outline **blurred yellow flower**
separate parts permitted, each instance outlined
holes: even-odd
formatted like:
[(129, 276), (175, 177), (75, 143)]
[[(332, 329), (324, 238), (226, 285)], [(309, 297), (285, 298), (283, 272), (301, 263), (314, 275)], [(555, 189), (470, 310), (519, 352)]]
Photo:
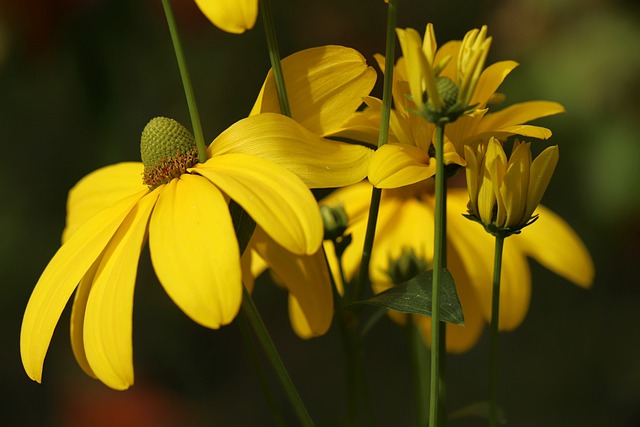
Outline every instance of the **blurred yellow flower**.
[[(445, 164), (465, 166), (464, 146), (476, 144), (493, 136), (500, 139), (513, 135), (544, 139), (551, 137), (551, 131), (547, 128), (525, 124), (535, 119), (564, 112), (564, 108), (558, 103), (547, 101), (534, 101), (519, 103), (497, 110), (495, 102), (500, 96), (495, 92), (506, 77), (518, 64), (512, 61), (501, 61), (486, 67), (481, 73), (469, 102), (475, 109), (469, 114), (459, 117), (456, 121), (445, 126)], [(432, 140), (436, 126), (414, 112), (420, 107), (406, 95), (411, 92), (407, 58), (401, 57), (394, 68), (393, 96), (394, 106), (391, 116), (389, 142), (373, 155), (368, 175), (370, 182), (379, 188), (396, 188), (418, 182), (435, 174), (435, 166), (432, 161)], [(377, 143), (382, 101), (369, 96), (365, 101), (368, 108), (356, 114), (344, 125), (340, 136), (365, 141), (373, 145)], [(462, 42), (451, 41), (438, 48), (433, 55), (433, 62), (443, 68), (438, 75), (456, 82), (460, 79), (459, 60)], [(424, 45), (436, 46), (431, 40), (432, 31), (428, 25)], [(379, 67), (384, 71), (384, 58), (376, 54)]]
[[(580, 239), (566, 222), (543, 206), (538, 206), (539, 220), (532, 224), (528, 232), (512, 236), (505, 248), (502, 271), (501, 308), (499, 323), (500, 330), (513, 330), (521, 324), (528, 310), (531, 290), (531, 278), (527, 257), (532, 257), (546, 268), (582, 287), (589, 287), (593, 280), (594, 268), (590, 255)], [(447, 324), (447, 351), (457, 353), (466, 351), (476, 343), (491, 316), (492, 271), (494, 238), (460, 214), (466, 211), (468, 195), (464, 188), (449, 188), (448, 193), (447, 216), (447, 263), (456, 283), (465, 318), (465, 326)], [(410, 251), (430, 266), (433, 258), (433, 218), (434, 200), (432, 179), (406, 187), (383, 191), (369, 273), (376, 294), (392, 286), (392, 281), (387, 272), (393, 269), (394, 262)], [(361, 258), (372, 187), (367, 183), (360, 183), (336, 191), (320, 203), (331, 206), (342, 202), (350, 220), (347, 232), (352, 234), (353, 242), (344, 253), (343, 260), (347, 280), (351, 280), (356, 273)], [(425, 341), (430, 342), (430, 317), (415, 315), (415, 319), (422, 330)], [(403, 323), (407, 316), (390, 311), (391, 318)]]
[(546, 190), (559, 158), (558, 146), (549, 147), (540, 153), (533, 162), (529, 143), (514, 142), (512, 153), (508, 161), (501, 143), (492, 137), (486, 144), (479, 144), (475, 151), (468, 146), (465, 147), (467, 163), (466, 174), (469, 193), (469, 216), (482, 223), (491, 234), (517, 232), (532, 221), (532, 216)]
[(243, 33), (247, 30), (252, 29), (256, 22), (258, 11), (258, 0), (194, 0), (202, 12), (214, 25), (222, 30), (230, 33), (239, 34)]

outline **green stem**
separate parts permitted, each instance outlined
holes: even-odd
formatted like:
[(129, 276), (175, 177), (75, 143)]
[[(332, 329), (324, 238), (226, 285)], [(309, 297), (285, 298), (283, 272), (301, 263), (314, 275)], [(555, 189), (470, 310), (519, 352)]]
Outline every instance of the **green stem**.
[(439, 300), (441, 277), (444, 266), (444, 255), (446, 251), (446, 235), (444, 226), (446, 211), (446, 201), (445, 190), (446, 178), (444, 174), (444, 154), (443, 150), (444, 140), (444, 123), (436, 123), (436, 148), (435, 205), (434, 257), (432, 295), (432, 333), (431, 354), (430, 403), (429, 426), (437, 427), (440, 396), (439, 392), (441, 344), (440, 339), (440, 304)]
[(284, 418), (267, 382), (267, 380), (256, 344), (251, 334), (248, 318), (244, 311), (241, 316), (239, 316), (240, 327), (242, 334), (245, 347), (248, 351), (253, 367), (261, 388), (264, 394), (274, 422), (276, 426), (283, 427), (285, 426)]
[(246, 287), (243, 287), (243, 293), (242, 308), (250, 324), (268, 359), (276, 372), (287, 397), (293, 408), (302, 426), (314, 426), (306, 408), (295, 387), (273, 342), (255, 305)]
[(411, 316), (409, 316), (407, 326), (409, 338), (413, 385), (414, 391), (414, 403), (416, 414), (416, 419), (418, 427), (427, 427), (429, 412), (426, 405), (428, 389), (428, 379), (429, 373), (427, 365), (429, 358), (429, 354), (422, 338), (421, 332)]
[(261, 13), (263, 20), (271, 65), (279, 101), (281, 113), (289, 117), (292, 117), (290, 106), (288, 99), (279, 51), (271, 7), (269, 0), (260, 0)]
[(497, 427), (497, 422), (498, 409), (497, 402), (497, 382), (499, 335), (498, 329), (499, 319), (499, 308), (500, 286), (501, 269), (504, 240), (504, 236), (496, 235), (495, 245), (492, 302), (491, 331), (490, 332), (490, 358), (489, 399), (490, 403), (489, 414), (489, 423), (490, 427)]
[(180, 73), (188, 105), (195, 140), (198, 152), (198, 159), (200, 163), (206, 162), (207, 158), (206, 147), (194, 92), (180, 39), (175, 17), (172, 9), (170, 0), (162, 0), (165, 15), (167, 20)]
[[(383, 87), (383, 102), (381, 116), (380, 129), (378, 141), (378, 147), (384, 146), (388, 139), (389, 125), (391, 108), (396, 35), (395, 30), (397, 18), (397, 0), (389, 0), (388, 7), (386, 35), (385, 69)], [(355, 286), (353, 293), (354, 300), (360, 299), (364, 290), (364, 286), (368, 279), (368, 272), (375, 233), (382, 189), (374, 188), (373, 187), (363, 250), (362, 257)]]

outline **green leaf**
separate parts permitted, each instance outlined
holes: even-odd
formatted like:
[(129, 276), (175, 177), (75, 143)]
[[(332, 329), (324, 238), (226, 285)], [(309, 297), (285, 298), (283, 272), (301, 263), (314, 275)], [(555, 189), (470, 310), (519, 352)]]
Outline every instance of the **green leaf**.
[(255, 229), (256, 224), (254, 221), (241, 206), (234, 201), (232, 199), (229, 204), (229, 209), (240, 248), (240, 253), (243, 254)]
[[(490, 405), (488, 401), (483, 401), (470, 404), (451, 413), (448, 417), (450, 420), (474, 416), (475, 417), (486, 419), (489, 419), (489, 407)], [(506, 419), (504, 411), (501, 407), (497, 407), (497, 420), (498, 424), (506, 424)]]
[[(428, 270), (420, 273), (408, 281), (395, 286), (368, 299), (355, 302), (358, 303), (374, 305), (408, 314), (417, 314), (431, 316), (432, 298), (432, 284), (433, 270)], [(448, 270), (444, 269), (440, 286), (440, 320), (459, 325), (464, 325), (464, 318), (461, 305), (457, 294), (455, 284), (452, 276)]]

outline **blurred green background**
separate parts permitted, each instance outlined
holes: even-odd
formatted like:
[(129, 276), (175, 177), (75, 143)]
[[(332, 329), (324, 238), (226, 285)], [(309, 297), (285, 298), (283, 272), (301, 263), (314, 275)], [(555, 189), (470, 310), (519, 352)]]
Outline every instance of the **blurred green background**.
[[(37, 278), (59, 246), (64, 220), (67, 191), (84, 175), (104, 165), (139, 159), (139, 133), (150, 118), (165, 114), (188, 125), (189, 117), (160, 1), (96, 0), (1, 0), (0, 5), (0, 271), (0, 426), (267, 426), (273, 423), (236, 323), (214, 332), (195, 325), (172, 304), (155, 279), (147, 254), (143, 254), (136, 291), (134, 338), (136, 385), (127, 392), (114, 392), (83, 374), (74, 361), (68, 339), (68, 309), (61, 320), (46, 359), (43, 385), (31, 382), (22, 369), (19, 352), (19, 332), (23, 310)], [(597, 270), (594, 288), (586, 292), (532, 263), (534, 282), (530, 312), (520, 329), (502, 337), (500, 395), (510, 426), (640, 426), (640, 213), (640, 10), (636, 1), (574, 0), (545, 0), (417, 2), (400, 0), (398, 25), (423, 31), (426, 22), (434, 22), (438, 40), (460, 39), (468, 29), (487, 23), (494, 38), (489, 62), (511, 58), (521, 63), (502, 86), (508, 103), (544, 98), (564, 103), (568, 113), (538, 122), (554, 129), (553, 141), (561, 146), (561, 162), (544, 202), (572, 224), (591, 250)], [(192, 1), (175, 1), (176, 11), (208, 141), (249, 111), (269, 68), (262, 25), (239, 37), (221, 32), (204, 19)], [(340, 340), (334, 327), (327, 336), (304, 342), (295, 337), (288, 323), (285, 293), (266, 282), (257, 287), (255, 299), (314, 420), (321, 426), (339, 426), (346, 413)], [(373, 53), (383, 53), (386, 8), (382, 0), (332, 0), (318, 1), (272, 0), (282, 55), (328, 43), (355, 47), (373, 64)], [(385, 319), (365, 343), (376, 426), (412, 425), (407, 349), (403, 331)], [(480, 344), (468, 353), (448, 358), (450, 410), (484, 398), (487, 386), (488, 338), (486, 331)], [(291, 426), (297, 424), (271, 373), (267, 376)], [(449, 423), (452, 427), (485, 425), (484, 421), (469, 419)]]

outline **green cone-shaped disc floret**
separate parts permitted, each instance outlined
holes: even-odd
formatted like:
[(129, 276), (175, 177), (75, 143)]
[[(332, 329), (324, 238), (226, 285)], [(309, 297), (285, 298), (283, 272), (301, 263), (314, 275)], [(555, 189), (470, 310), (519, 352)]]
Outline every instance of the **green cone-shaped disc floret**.
[(172, 158), (177, 155), (185, 155), (197, 150), (194, 138), (186, 128), (178, 122), (172, 119), (164, 117), (155, 117), (145, 127), (141, 136), (141, 155), (142, 161), (145, 167), (152, 167), (160, 162), (164, 159)]
[(198, 160), (197, 149), (194, 138), (190, 132), (178, 122), (172, 119), (164, 117), (155, 117), (145, 127), (141, 136), (141, 158), (144, 165), (144, 183), (153, 188), (166, 183), (186, 172), (187, 168), (191, 167), (196, 164)]
[(447, 110), (455, 104), (456, 104), (458, 92), (458, 88), (455, 82), (450, 79), (446, 77), (438, 77), (436, 80), (436, 85), (438, 93), (444, 102), (444, 107), (445, 111)]

